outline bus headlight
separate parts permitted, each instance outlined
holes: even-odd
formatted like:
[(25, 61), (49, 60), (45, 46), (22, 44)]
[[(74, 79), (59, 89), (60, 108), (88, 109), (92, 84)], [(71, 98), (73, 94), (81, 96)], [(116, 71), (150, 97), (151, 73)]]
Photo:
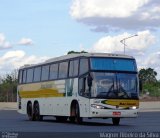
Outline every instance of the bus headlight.
[(131, 107), (129, 108), (131, 109), (137, 109), (139, 107), (133, 106)]
[(105, 109), (105, 107), (100, 105), (92, 104), (91, 103), (91, 107), (98, 109)]

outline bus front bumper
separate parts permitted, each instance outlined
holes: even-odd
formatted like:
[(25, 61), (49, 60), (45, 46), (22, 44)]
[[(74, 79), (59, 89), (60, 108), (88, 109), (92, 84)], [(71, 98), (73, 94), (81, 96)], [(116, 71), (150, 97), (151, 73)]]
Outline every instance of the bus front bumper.
[(133, 118), (138, 116), (138, 109), (132, 109), (124, 110), (106, 109), (96, 109), (92, 108), (90, 111), (90, 115), (91, 119), (93, 117), (97, 118), (95, 117), (100, 118), (108, 118), (113, 117), (128, 118)]

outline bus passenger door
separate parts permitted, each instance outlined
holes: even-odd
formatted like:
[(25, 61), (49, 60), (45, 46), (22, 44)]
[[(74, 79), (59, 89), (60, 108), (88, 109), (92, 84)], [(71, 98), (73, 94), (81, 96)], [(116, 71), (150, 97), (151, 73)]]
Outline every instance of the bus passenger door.
[(90, 99), (89, 101), (90, 95), (91, 87), (88, 86), (87, 77), (89, 75), (84, 75), (86, 76), (82, 76), (79, 80), (79, 97), (78, 97), (80, 109), (80, 115), (83, 117), (88, 117), (90, 112)]

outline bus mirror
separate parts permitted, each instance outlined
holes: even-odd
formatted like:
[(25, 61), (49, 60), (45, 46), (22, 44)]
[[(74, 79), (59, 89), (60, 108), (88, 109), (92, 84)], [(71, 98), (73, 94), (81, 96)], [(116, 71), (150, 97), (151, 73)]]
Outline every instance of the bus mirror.
[(90, 74), (89, 74), (87, 78), (88, 87), (92, 87), (92, 80), (93, 80)]
[(139, 90), (142, 91), (143, 85), (142, 86), (142, 82), (143, 81), (139, 80)]

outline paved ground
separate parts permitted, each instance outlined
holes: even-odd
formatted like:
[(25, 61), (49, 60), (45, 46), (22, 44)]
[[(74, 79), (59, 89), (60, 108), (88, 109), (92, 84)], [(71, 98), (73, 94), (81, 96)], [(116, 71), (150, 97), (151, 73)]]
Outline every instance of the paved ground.
[[(73, 132), (78, 132), (90, 134), (97, 132), (97, 133), (104, 132), (160, 132), (160, 112), (142, 112), (140, 113), (138, 118), (122, 119), (120, 125), (121, 126), (113, 126), (111, 120), (112, 119), (92, 119), (94, 120), (85, 119), (85, 122), (81, 125), (73, 124), (69, 122), (64, 123), (60, 123), (56, 121), (55, 121), (54, 117), (48, 117), (44, 118), (45, 120), (41, 122), (36, 122), (28, 121), (27, 117), (18, 113), (14, 110), (1, 110), (0, 113), (0, 131), (3, 132), (46, 132), (46, 134), (52, 134), (48, 132), (62, 132), (72, 132), (72, 134), (74, 134)], [(31, 133), (27, 133), (25, 134), (29, 134)]]
[(160, 111), (160, 101), (149, 101), (147, 102), (140, 102), (140, 110), (141, 112), (148, 111)]
[(17, 110), (17, 103), (15, 102), (0, 102), (0, 110)]
[[(94, 119), (88, 120), (90, 119), (85, 119), (83, 124), (79, 125), (70, 123), (71, 122), (60, 123), (56, 121), (54, 117), (45, 117), (43, 122), (34, 122), (28, 121), (28, 119), (26, 115), (22, 115), (16, 112), (16, 103), (0, 103), (0, 137), (5, 137), (9, 138), (12, 136), (13, 137), (12, 133), (12, 132), (16, 132), (15, 135), (19, 134), (18, 138), (24, 137), (28, 138), (29, 137), (48, 137), (46, 138), (51, 137), (75, 138), (79, 137), (88, 138), (90, 137), (95, 138), (101, 138), (100, 133), (103, 132), (107, 133), (107, 137), (112, 138), (112, 137), (116, 137), (118, 136), (113, 134), (116, 133), (123, 133), (121, 132), (127, 133), (134, 132), (132, 133), (141, 132), (145, 132), (145, 134), (140, 136), (142, 137), (153, 137), (160, 137), (160, 102), (144, 102), (140, 104), (140, 110), (139, 117), (138, 118), (134, 118), (122, 119), (120, 125), (118, 126), (113, 126), (112, 123), (111, 119)], [(153, 132), (159, 132), (159, 135), (154, 134)], [(113, 133), (111, 136), (109, 135), (112, 131)], [(151, 135), (148, 136), (148, 132), (152, 134)], [(12, 135), (9, 137), (8, 135), (10, 134)], [(131, 137), (133, 136), (129, 136), (127, 137)], [(123, 137), (125, 136), (120, 136)]]

